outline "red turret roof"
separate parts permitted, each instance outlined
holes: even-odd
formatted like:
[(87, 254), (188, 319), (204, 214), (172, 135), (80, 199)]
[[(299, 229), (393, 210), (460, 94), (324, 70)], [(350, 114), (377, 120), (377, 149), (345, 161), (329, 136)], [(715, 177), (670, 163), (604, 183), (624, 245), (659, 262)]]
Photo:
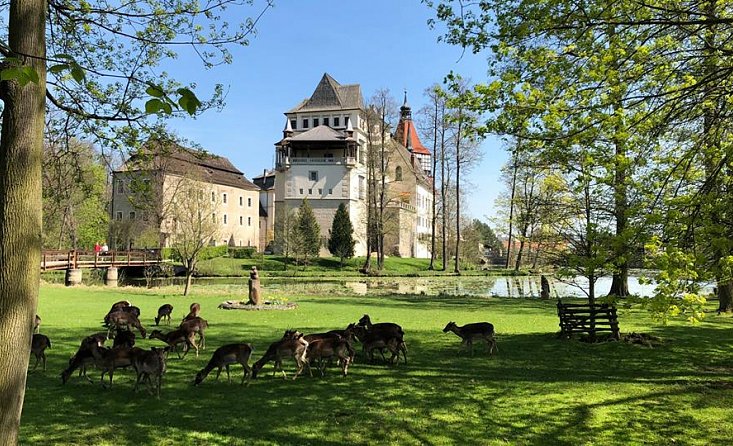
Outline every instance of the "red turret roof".
[[(413, 153), (417, 154), (430, 155), (431, 153), (421, 142), (413, 122), (410, 118), (400, 120), (396, 134), (400, 143), (405, 147), (412, 150)], [(409, 145), (407, 140), (409, 134)]]

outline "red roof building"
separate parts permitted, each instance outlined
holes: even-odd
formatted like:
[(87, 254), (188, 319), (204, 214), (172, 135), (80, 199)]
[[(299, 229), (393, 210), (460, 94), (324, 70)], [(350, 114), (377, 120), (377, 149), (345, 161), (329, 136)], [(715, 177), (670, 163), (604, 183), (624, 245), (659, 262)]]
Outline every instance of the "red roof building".
[(408, 149), (412, 156), (412, 163), (414, 168), (419, 168), (427, 177), (432, 178), (431, 164), (432, 160), (431, 152), (421, 143), (416, 129), (411, 117), (411, 109), (407, 102), (407, 93), (405, 92), (404, 102), (400, 109), (400, 119), (396, 130), (395, 137), (399, 143)]

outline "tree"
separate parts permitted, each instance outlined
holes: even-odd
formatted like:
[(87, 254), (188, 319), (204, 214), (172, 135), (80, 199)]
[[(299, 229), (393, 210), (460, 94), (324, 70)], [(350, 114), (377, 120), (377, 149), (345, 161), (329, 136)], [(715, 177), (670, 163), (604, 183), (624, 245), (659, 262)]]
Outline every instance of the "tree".
[(214, 186), (190, 177), (186, 177), (179, 181), (178, 194), (173, 200), (175, 204), (172, 208), (173, 229), (171, 246), (186, 270), (186, 280), (183, 295), (187, 295), (190, 288), (192, 276), (195, 271), (202, 250), (219, 237), (219, 226), (217, 222), (217, 201), (210, 198), (210, 192)]
[(302, 264), (307, 265), (309, 261), (309, 256), (318, 257), (321, 245), (320, 232), (320, 227), (316, 219), (312, 209), (305, 197), (299, 209), (295, 225), (295, 231), (298, 243), (293, 246), (293, 251), (302, 258)]
[[(222, 10), (240, 2), (225, 0), (211, 3), (208, 8), (198, 8), (195, 3), (179, 0), (162, 3), (152, 0), (109, 4), (105, 1), (87, 1), (80, 4), (66, 0), (11, 0), (0, 5), (0, 11), (7, 14), (7, 39), (0, 46), (1, 62), (0, 99), (3, 104), (2, 129), (0, 139), (0, 271), (0, 303), (4, 316), (0, 323), (0, 416), (1, 444), (17, 444), (28, 361), (31, 331), (39, 292), (42, 221), (42, 164), (44, 120), (47, 100), (51, 107), (67, 112), (69, 133), (94, 135), (93, 143), (118, 148), (135, 146), (141, 133), (155, 128), (145, 120), (149, 114), (195, 113), (201, 109), (220, 104), (221, 88), (211, 102), (202, 104), (190, 88), (173, 82), (156, 69), (160, 61), (177, 54), (168, 46), (193, 48), (207, 66), (230, 61), (227, 44), (245, 44), (257, 20), (249, 20), (238, 29), (230, 28), (220, 15)], [(47, 32), (47, 23), (53, 32)]]
[(341, 203), (336, 212), (332, 224), (328, 246), (329, 251), (335, 256), (340, 257), (340, 266), (343, 267), (344, 259), (351, 258), (354, 256), (354, 248), (356, 242), (353, 237), (353, 227), (348, 213), (344, 204)]
[(284, 268), (287, 269), (288, 261), (290, 254), (295, 252), (295, 248), (299, 245), (298, 235), (296, 230), (297, 210), (290, 209), (286, 203), (276, 209), (275, 232), (275, 238), (274, 243), (277, 253), (284, 255)]

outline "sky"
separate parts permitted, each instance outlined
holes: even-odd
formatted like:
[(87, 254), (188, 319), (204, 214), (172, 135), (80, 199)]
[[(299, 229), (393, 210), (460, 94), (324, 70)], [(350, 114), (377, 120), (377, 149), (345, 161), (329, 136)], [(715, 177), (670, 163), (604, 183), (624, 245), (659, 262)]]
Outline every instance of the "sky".
[[(213, 110), (196, 119), (178, 119), (170, 122), (170, 127), (178, 134), (214, 154), (226, 157), (250, 179), (273, 167), (275, 142), (280, 140), (285, 122), (284, 112), (310, 96), (325, 72), (342, 84), (360, 84), (365, 101), (378, 89), (387, 88), (401, 104), (405, 89), (414, 114), (426, 103), (423, 90), (436, 83), (441, 83), (446, 74), (453, 71), (475, 82), (486, 81), (486, 55), (464, 54), (460, 48), (437, 42), (440, 31), (429, 29), (427, 22), (433, 12), (418, 0), (371, 0), (367, 2), (320, 0), (276, 0), (276, 5), (265, 13), (257, 24), (257, 34), (247, 47), (233, 47), (233, 64), (206, 69), (193, 56), (184, 54), (167, 69), (182, 83), (196, 82), (199, 98), (209, 95), (216, 83), (224, 84), (227, 95), (225, 108), (219, 112)], [(502, 187), (498, 181), (500, 167), (508, 160), (506, 152), (497, 138), (491, 137), (482, 143), (483, 158), (466, 178), (470, 184), (470, 193), (464, 206), (472, 217), (487, 221), (494, 213), (494, 200)], [(258, 9), (246, 9), (240, 12), (255, 16)], [(235, 14), (226, 18), (231, 22), (238, 20)], [(255, 0), (260, 10), (263, 2)]]

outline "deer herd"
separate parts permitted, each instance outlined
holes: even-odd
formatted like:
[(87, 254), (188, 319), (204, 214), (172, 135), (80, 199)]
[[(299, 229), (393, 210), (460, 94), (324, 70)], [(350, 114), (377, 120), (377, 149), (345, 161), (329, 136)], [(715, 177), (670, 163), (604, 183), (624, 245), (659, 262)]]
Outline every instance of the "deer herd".
[[(346, 328), (306, 335), (296, 330), (287, 329), (281, 338), (271, 343), (263, 355), (250, 368), (249, 361), (254, 349), (250, 343), (230, 343), (217, 348), (206, 366), (196, 374), (192, 384), (199, 386), (215, 368), (217, 381), (224, 368), (230, 383), (230, 364), (240, 364), (243, 369), (242, 384), (256, 378), (268, 363), (273, 362), (273, 377), (278, 371), (288, 378), (282, 367), (283, 360), (292, 359), (297, 367), (293, 380), (306, 371), (313, 377), (312, 367), (324, 377), (327, 365), (337, 362), (344, 377), (356, 358), (355, 342), (362, 344), (361, 356), (364, 361), (375, 362), (375, 351), (387, 364), (398, 364), (401, 358), (407, 365), (407, 349), (402, 326), (389, 322), (373, 323), (366, 313), (358, 322), (349, 324)], [(201, 308), (198, 303), (191, 304), (189, 311), (177, 328), (164, 332), (158, 329), (150, 331), (149, 338), (162, 341), (166, 347), (152, 347), (149, 351), (135, 346), (135, 329), (144, 340), (148, 334), (140, 321), (140, 309), (127, 301), (114, 303), (103, 319), (107, 330), (89, 335), (82, 340), (76, 353), (69, 359), (68, 367), (61, 372), (62, 383), (66, 384), (74, 372), (92, 382), (87, 373), (89, 365), (101, 371), (100, 382), (105, 387), (105, 374), (111, 388), (115, 370), (131, 367), (136, 372), (135, 392), (143, 381), (151, 392), (160, 397), (162, 378), (166, 371), (166, 360), (171, 350), (175, 351), (179, 359), (183, 359), (192, 347), (198, 357), (200, 349), (205, 349), (205, 332), (208, 327), (207, 321), (200, 316)], [(453, 332), (462, 339), (460, 352), (467, 348), (473, 356), (473, 341), (486, 342), (486, 349), (491, 356), (497, 350), (494, 326), (487, 322), (470, 323), (462, 326), (450, 321), (442, 332)], [(41, 363), (45, 372), (46, 368), (45, 350), (51, 346), (50, 338), (39, 333), (41, 318), (36, 316), (32, 338), (31, 353), (37, 358), (31, 372)], [(173, 305), (163, 304), (154, 319), (156, 327), (163, 321), (170, 327)], [(110, 339), (114, 339), (111, 348), (103, 345)]]

